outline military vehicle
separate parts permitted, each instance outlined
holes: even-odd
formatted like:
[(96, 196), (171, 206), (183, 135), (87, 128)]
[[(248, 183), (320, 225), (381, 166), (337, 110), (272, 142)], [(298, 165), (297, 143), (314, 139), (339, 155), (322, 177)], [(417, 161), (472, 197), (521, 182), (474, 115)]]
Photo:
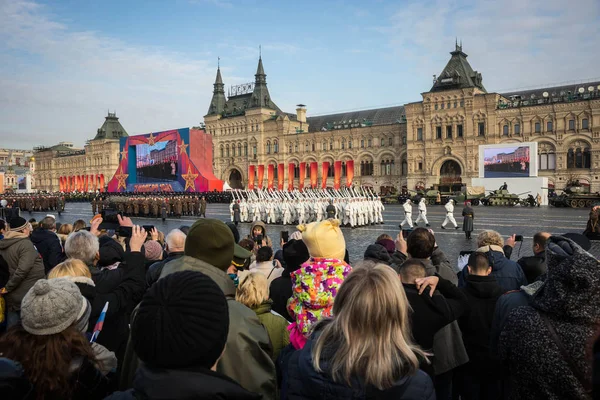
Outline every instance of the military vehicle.
[(568, 185), (566, 188), (562, 189), (560, 194), (555, 196), (549, 197), (549, 204), (556, 207), (566, 207), (577, 208), (590, 207), (600, 202), (600, 193), (584, 193), (584, 187), (576, 184)]
[(485, 197), (481, 201), (482, 204), (488, 206), (513, 206), (521, 203), (520, 196), (530, 192), (519, 193), (521, 194), (515, 194), (511, 193), (507, 190), (493, 190)]
[(482, 186), (474, 186), (472, 187), (466, 187), (466, 192), (458, 192), (454, 195), (449, 197), (453, 199), (456, 204), (461, 204), (469, 200), (473, 206), (479, 205), (482, 200), (485, 196), (485, 188)]

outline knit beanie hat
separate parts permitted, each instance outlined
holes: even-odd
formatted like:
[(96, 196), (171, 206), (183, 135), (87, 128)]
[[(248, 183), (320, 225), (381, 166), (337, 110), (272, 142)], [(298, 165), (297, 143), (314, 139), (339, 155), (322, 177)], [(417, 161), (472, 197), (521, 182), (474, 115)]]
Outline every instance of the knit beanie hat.
[(79, 290), (75, 284), (68, 279), (62, 278), (56, 278), (50, 280), (40, 279), (35, 284), (27, 293), (22, 301), (21, 310), (22, 325), (26, 331), (34, 335), (52, 335), (63, 331), (74, 323), (80, 314), (83, 306), (83, 298)]
[(91, 305), (89, 301), (83, 296), (82, 303), (82, 307), (78, 315), (75, 325), (76, 329), (84, 334), (87, 330), (91, 313)]
[(167, 275), (149, 288), (143, 298), (131, 327), (132, 341), (135, 352), (140, 359), (151, 366), (165, 368), (181, 368), (201, 366), (210, 369), (219, 358), (226, 344), (229, 328), (229, 314), (227, 301), (225, 295), (216, 283), (206, 275), (195, 271), (183, 271)]
[(125, 259), (125, 252), (121, 244), (114, 239), (106, 235), (104, 235), (99, 238), (99, 256), (98, 265), (102, 267), (109, 266), (114, 264), (118, 262), (123, 262)]
[(223, 271), (227, 270), (231, 264), (234, 253), (234, 238), (230, 229), (220, 220), (203, 218), (195, 222), (190, 228), (186, 238), (184, 251), (186, 255), (203, 261)]
[(287, 271), (293, 271), (299, 268), (302, 264), (308, 260), (310, 256), (306, 244), (301, 240), (296, 240), (292, 239), (287, 242), (283, 247), (283, 258), (285, 262)]
[(339, 220), (332, 219), (328, 219), (320, 222), (314, 222), (307, 225), (300, 225), (296, 228), (302, 232), (302, 239), (309, 251), (311, 257), (316, 258), (329, 258), (343, 260), (346, 248), (343, 234), (339, 227), (340, 223)]
[(17, 216), (10, 219), (9, 223), (11, 232), (12, 231), (21, 231), (27, 227), (28, 223), (25, 219), (19, 216)]
[(150, 240), (144, 243), (144, 252), (146, 260), (150, 261), (154, 261), (159, 260), (163, 252), (163, 249), (159, 242), (154, 240)]
[(308, 336), (311, 326), (318, 321), (331, 315), (335, 296), (346, 277), (351, 271), (351, 266), (337, 259), (310, 259), (297, 270), (290, 273), (293, 292), (287, 306), (290, 316), (295, 318), (298, 329), (303, 335)]

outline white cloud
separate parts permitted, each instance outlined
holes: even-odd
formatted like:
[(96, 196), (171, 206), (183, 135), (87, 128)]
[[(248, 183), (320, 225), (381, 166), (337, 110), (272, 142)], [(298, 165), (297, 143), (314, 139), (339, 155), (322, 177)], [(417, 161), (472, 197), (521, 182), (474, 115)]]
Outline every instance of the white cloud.
[(89, 31), (73, 31), (66, 25), (54, 20), (43, 6), (31, 1), (0, 1), (0, 81), (0, 133), (4, 147), (44, 144), (49, 145), (68, 139), (80, 144), (94, 136), (96, 130), (102, 123), (107, 109), (116, 110), (129, 134), (190, 126), (198, 123), (207, 109), (215, 73), (214, 61), (196, 59), (161, 48), (145, 48), (132, 46), (120, 40)]
[(455, 37), (463, 40), (463, 50), (470, 55), (471, 66), (483, 74), (484, 84), (489, 91), (542, 85), (571, 80), (579, 80), (597, 77), (598, 50), (600, 46), (600, 3), (596, 0), (580, 0), (566, 4), (563, 0), (516, 0), (467, 2), (461, 1), (435, 0), (430, 2), (419, 2), (404, 4), (390, 19), (390, 23), (375, 30), (389, 38), (389, 43), (396, 55), (400, 57), (420, 75), (425, 71), (423, 79), (429, 80), (430, 74), (439, 74), (449, 57), (448, 52), (453, 50)]

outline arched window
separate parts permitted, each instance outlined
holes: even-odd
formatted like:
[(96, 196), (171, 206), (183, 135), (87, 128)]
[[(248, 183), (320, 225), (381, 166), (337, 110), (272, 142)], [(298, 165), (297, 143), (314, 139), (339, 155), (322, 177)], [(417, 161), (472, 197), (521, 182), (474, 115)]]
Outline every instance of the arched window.
[(229, 157), (230, 155), (230, 148), (228, 143), (226, 146), (226, 157)]
[(291, 143), (289, 146), (289, 153), (292, 153), (293, 147)]
[(352, 141), (350, 138), (348, 141), (348, 149), (352, 149)]
[(344, 138), (342, 138), (341, 143), (341, 148), (342, 150), (345, 149), (346, 145), (346, 139)]
[(330, 163), (328, 169), (327, 176), (330, 177), (334, 177), (334, 163)]
[(276, 155), (279, 151), (279, 147), (278, 142), (276, 139), (273, 144), (274, 148), (273, 151)]
[(271, 152), (271, 143), (272, 142), (268, 141), (266, 143), (266, 154), (270, 154)]
[(402, 171), (401, 171), (403, 176), (406, 176), (407, 174), (407, 162), (408, 161), (404, 160), (402, 162)]
[(509, 134), (509, 127), (506, 123), (504, 126), (503, 124), (503, 136), (508, 136)]
[(273, 173), (274, 180), (277, 180), (278, 178), (278, 170), (277, 165), (274, 165), (274, 175)]
[(242, 156), (242, 147), (241, 143), (238, 143), (238, 156)]
[(298, 152), (298, 143), (295, 143), (294, 147), (294, 151), (297, 152)]
[[(393, 146), (393, 137), (389, 137), (389, 146)], [(406, 135), (404, 135), (403, 138), (403, 144), (406, 144)]]
[(232, 154), (235, 158), (236, 153), (236, 149), (235, 144), (232, 144), (231, 151), (232, 149)]
[(360, 141), (361, 145), (361, 148), (364, 148), (365, 143), (364, 139), (361, 139), (361, 143)]
[(313, 153), (315, 150), (315, 143), (313, 143), (315, 142), (311, 143)]
[(244, 156), (248, 156), (248, 144), (246, 143), (244, 143)]
[(333, 150), (333, 139), (330, 139), (329, 144), (329, 150)]
[(220, 157), (223, 158), (224, 156), (224, 149), (222, 145), (220, 148)]
[(347, 169), (346, 162), (342, 162), (341, 175), (343, 177), (347, 176)]
[(327, 150), (327, 143), (328, 142), (324, 141), (322, 143), (322, 149), (323, 151)]
[(372, 140), (370, 137), (367, 142), (367, 147), (369, 147), (369, 149), (372, 145)]
[(256, 159), (257, 157), (257, 145), (255, 144), (252, 145), (253, 158)]
[(300, 172), (300, 168), (298, 164), (294, 164), (294, 178), (299, 178), (300, 174), (298, 173)]
[(305, 144), (305, 151), (308, 152), (309, 150), (309, 144), (307, 141)]
[(380, 146), (383, 147), (385, 146), (385, 139), (383, 138), (381, 138), (380, 142)]

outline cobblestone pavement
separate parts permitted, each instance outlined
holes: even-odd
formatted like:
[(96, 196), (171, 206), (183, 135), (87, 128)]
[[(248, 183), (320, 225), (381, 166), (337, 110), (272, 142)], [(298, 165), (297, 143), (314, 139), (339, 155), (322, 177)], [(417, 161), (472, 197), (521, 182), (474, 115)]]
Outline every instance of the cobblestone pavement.
[[(488, 207), (480, 206), (475, 208), (474, 237), (483, 229), (495, 229), (505, 237), (514, 233), (525, 236), (519, 252), (519, 244), (516, 245), (512, 258), (516, 260), (520, 256), (533, 254), (531, 248), (533, 235), (539, 231), (546, 231), (556, 234), (571, 232), (583, 232), (587, 223), (589, 209), (579, 209), (544, 207), (537, 208), (521, 207)], [(385, 224), (358, 228), (342, 228), (350, 255), (351, 263), (363, 259), (364, 251), (368, 245), (374, 242), (379, 234), (388, 233), (394, 237), (399, 231), (398, 225), (404, 218), (402, 208), (397, 205), (387, 205), (384, 214)], [(435, 233), (438, 244), (453, 262), (461, 250), (472, 250), (476, 248), (476, 239), (467, 240), (462, 230), (461, 207), (456, 207), (455, 217), (459, 225), (459, 230), (448, 229), (444, 230), (440, 228), (446, 212), (442, 206), (429, 206), (428, 211), (428, 218)], [(90, 205), (85, 203), (67, 203), (65, 212), (57, 220), (62, 223), (72, 223), (79, 218), (89, 221), (92, 215)], [(153, 224), (166, 233), (171, 229), (184, 225), (191, 225), (196, 219), (191, 217), (167, 219), (164, 223), (159, 219), (135, 218), (133, 222), (141, 224)], [(229, 210), (227, 204), (208, 204), (207, 209), (207, 217), (229, 221)], [(268, 233), (277, 249), (281, 230), (287, 230), (292, 232), (296, 229), (292, 226), (272, 225), (267, 227)], [(241, 237), (249, 234), (250, 224), (244, 223), (239, 226)], [(600, 242), (594, 243), (590, 252), (600, 258)], [(31, 216), (39, 220), (47, 213), (34, 213)], [(413, 217), (417, 217), (417, 210), (414, 206)], [(29, 218), (29, 213), (23, 213), (22, 217)]]

